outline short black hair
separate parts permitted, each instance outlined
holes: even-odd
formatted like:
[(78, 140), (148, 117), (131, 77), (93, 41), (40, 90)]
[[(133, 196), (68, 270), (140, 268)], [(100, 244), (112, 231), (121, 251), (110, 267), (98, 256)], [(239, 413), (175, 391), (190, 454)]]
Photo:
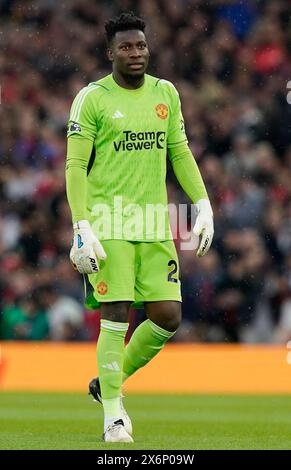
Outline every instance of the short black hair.
[(144, 32), (146, 25), (142, 18), (138, 17), (132, 11), (130, 12), (121, 14), (117, 17), (112, 18), (105, 23), (105, 28), (106, 34), (107, 44), (110, 45), (116, 33), (120, 31), (135, 30), (139, 30)]

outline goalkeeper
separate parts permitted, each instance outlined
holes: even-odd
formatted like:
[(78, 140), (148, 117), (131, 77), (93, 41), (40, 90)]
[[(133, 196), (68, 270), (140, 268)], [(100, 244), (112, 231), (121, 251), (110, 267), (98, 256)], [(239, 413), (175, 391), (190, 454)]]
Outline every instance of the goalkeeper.
[[(67, 195), (72, 214), (74, 239), (70, 255), (73, 264), (84, 276), (87, 304), (92, 308), (101, 307), (101, 327), (97, 347), (99, 378), (91, 381), (89, 390), (97, 401), (102, 402), (104, 411), (104, 441), (109, 442), (132, 442), (132, 424), (122, 404), (121, 387), (123, 382), (152, 359), (175, 333), (181, 320), (181, 299), (178, 260), (168, 220), (166, 182), (166, 159), (168, 155), (177, 179), (199, 211), (193, 231), (201, 239), (196, 254), (201, 257), (209, 250), (213, 235), (213, 216), (206, 190), (196, 163), (188, 147), (178, 93), (172, 83), (146, 74), (149, 58), (149, 52), (145, 35), (145, 22), (131, 13), (123, 13), (118, 17), (108, 21), (105, 26), (108, 47), (107, 54), (112, 66), (112, 74), (90, 84), (78, 93), (72, 105), (68, 127), (68, 144), (66, 168), (66, 181)], [(128, 314), (131, 304), (144, 306), (148, 318), (135, 330), (126, 348), (124, 342), (128, 326)], [(161, 206), (166, 209), (160, 219), (149, 222), (148, 207)]]

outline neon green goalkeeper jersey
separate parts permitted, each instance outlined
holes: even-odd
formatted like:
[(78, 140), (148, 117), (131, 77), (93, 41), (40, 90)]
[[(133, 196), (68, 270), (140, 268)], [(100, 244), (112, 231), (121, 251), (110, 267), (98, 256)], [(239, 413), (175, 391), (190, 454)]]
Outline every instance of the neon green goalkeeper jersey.
[(111, 74), (98, 81), (91, 83), (80, 91), (73, 102), (69, 119), (68, 136), (82, 137), (93, 142), (93, 151), (87, 168), (87, 218), (90, 222), (96, 235), (101, 239), (120, 239), (144, 241), (167, 240), (172, 238), (168, 217), (166, 182), (166, 165), (167, 149), (187, 142), (178, 94), (174, 86), (169, 82), (146, 74), (144, 83), (139, 89), (131, 90), (119, 86)]

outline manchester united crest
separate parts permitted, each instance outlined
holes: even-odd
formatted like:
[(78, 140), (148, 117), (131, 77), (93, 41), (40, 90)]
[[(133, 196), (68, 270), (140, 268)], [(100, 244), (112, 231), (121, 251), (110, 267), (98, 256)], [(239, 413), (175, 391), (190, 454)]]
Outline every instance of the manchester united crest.
[(164, 104), (160, 103), (162, 104), (158, 104), (155, 108), (156, 112), (158, 117), (162, 119), (167, 119), (168, 115), (168, 106)]
[(101, 281), (102, 282), (99, 282), (96, 288), (97, 292), (101, 295), (105, 295), (107, 293), (108, 289), (107, 284), (105, 282)]

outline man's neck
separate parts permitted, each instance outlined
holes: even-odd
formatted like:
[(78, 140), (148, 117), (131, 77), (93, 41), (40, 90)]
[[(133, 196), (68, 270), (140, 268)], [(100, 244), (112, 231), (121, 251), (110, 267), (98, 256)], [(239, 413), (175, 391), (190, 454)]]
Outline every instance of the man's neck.
[(126, 76), (122, 75), (115, 71), (113, 71), (113, 77), (116, 83), (120, 86), (127, 89), (132, 89), (132, 90), (140, 88), (144, 83), (145, 78), (144, 76), (135, 78), (135, 77)]

